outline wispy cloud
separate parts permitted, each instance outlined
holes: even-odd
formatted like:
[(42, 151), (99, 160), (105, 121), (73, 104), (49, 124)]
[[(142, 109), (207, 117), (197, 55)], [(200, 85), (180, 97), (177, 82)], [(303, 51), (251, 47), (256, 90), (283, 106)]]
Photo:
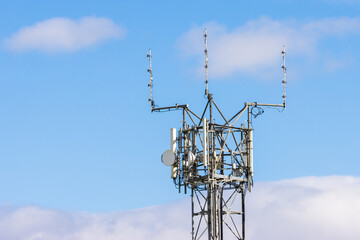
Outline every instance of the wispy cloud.
[(238, 73), (244, 73), (256, 75), (265, 75), (281, 63), (281, 49), (284, 44), (293, 56), (299, 56), (310, 57), (318, 53), (318, 44), (321, 39), (331, 36), (342, 37), (360, 33), (360, 18), (346, 18), (326, 19), (304, 23), (300, 23), (296, 21), (278, 21), (263, 17), (257, 20), (250, 21), (239, 27), (229, 30), (223, 25), (213, 22), (207, 23), (202, 26), (198, 26), (194, 27), (180, 37), (178, 44), (184, 56), (188, 57), (199, 56), (203, 54), (203, 43), (202, 36), (204, 27), (208, 28), (209, 70), (210, 77), (224, 77)]
[(39, 22), (34, 25), (22, 28), (11, 37), (4, 40), (4, 43), (7, 48), (14, 51), (38, 50), (52, 53), (61, 52), (66, 52), (75, 51), (101, 42), (112, 38), (119, 39), (125, 37), (126, 31), (125, 29), (117, 25), (111, 20), (106, 18), (92, 17), (86, 17), (78, 20), (74, 20), (66, 18), (54, 18)]
[[(300, 239), (315, 240), (321, 239), (334, 240), (343, 239), (356, 240), (360, 234), (359, 224), (360, 220), (360, 177), (349, 177), (331, 176), (329, 177), (306, 177), (297, 179), (255, 184), (254, 192), (247, 194), (247, 238), (255, 240), (271, 239), (284, 240), (292, 239), (296, 240)], [(176, 240), (191, 239), (190, 201), (186, 199), (180, 202), (123, 212), (97, 214), (68, 212), (29, 206), (12, 209), (4, 207), (0, 209), (0, 238), (6, 240), (96, 240), (100, 239), (109, 240), (122, 239), (147, 240), (151, 239), (162, 240), (172, 239)]]

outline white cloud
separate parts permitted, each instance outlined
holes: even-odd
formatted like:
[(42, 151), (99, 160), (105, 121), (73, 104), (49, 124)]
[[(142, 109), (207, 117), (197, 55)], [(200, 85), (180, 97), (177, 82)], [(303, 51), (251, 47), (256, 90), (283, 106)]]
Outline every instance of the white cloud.
[[(293, 56), (303, 56), (308, 57), (316, 55), (319, 41), (324, 37), (333, 36), (341, 37), (360, 33), (360, 18), (348, 18), (326, 19), (304, 23), (300, 23), (293, 21), (277, 21), (267, 18), (260, 18), (260, 19), (248, 22), (230, 31), (224, 26), (214, 22), (204, 24), (208, 31), (209, 73), (210, 77), (225, 77), (239, 72), (249, 74), (266, 76), (268, 74), (281, 64), (281, 49), (284, 44)], [(178, 43), (183, 54), (188, 57), (203, 55), (203, 41), (202, 37), (204, 26), (201, 27), (194, 27), (180, 37)]]
[(270, 239), (278, 239), (282, 240), (289, 239), (295, 240), (306, 239), (310, 240), (327, 239), (329, 240), (342, 239), (354, 240), (358, 238), (360, 231), (358, 224), (360, 221), (360, 178), (332, 176), (334, 177), (311, 177), (261, 184), (254, 193), (248, 195), (249, 233), (249, 239), (268, 239), (269, 235), (274, 237)]
[(0, 211), (0, 239), (5, 240), (46, 240), (107, 240), (130, 239), (138, 240), (143, 239), (171, 239), (180, 240), (184, 239), (184, 233), (189, 235), (190, 229), (188, 218), (187, 204), (184, 202), (162, 206), (155, 206), (147, 208), (123, 212), (97, 214), (70, 212), (45, 209), (31, 206), (14, 209), (10, 211)]
[(126, 33), (125, 29), (122, 28), (109, 19), (96, 17), (86, 17), (76, 21), (68, 18), (54, 18), (39, 22), (31, 26), (22, 28), (10, 38), (4, 40), (4, 44), (11, 50), (16, 51), (36, 50), (54, 53), (54, 52), (73, 51), (81, 49), (98, 43), (111, 38), (119, 39), (124, 37)]
[[(278, 240), (299, 239), (316, 240), (320, 239), (335, 240), (341, 239), (356, 240), (360, 234), (359, 224), (360, 220), (360, 177), (349, 177), (331, 176), (329, 177), (310, 177), (256, 184), (253, 192), (247, 195), (247, 239), (257, 240), (270, 239)], [(14, 209), (0, 208), (0, 238), (4, 240), (106, 240), (130, 239), (139, 240), (165, 240), (172, 239), (176, 240), (191, 239), (191, 222), (190, 203), (189, 198), (179, 202), (123, 212), (96, 214), (58, 211), (29, 206)]]

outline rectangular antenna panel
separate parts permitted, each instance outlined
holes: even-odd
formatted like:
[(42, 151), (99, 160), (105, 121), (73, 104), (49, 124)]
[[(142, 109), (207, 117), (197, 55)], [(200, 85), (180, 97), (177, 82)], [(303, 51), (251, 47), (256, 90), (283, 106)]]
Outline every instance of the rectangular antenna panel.
[(253, 131), (254, 130), (250, 129), (249, 134), (249, 163), (250, 173), (253, 178)]
[(205, 117), (203, 120), (203, 153), (204, 165), (207, 166), (208, 164), (208, 160), (207, 143), (207, 121)]

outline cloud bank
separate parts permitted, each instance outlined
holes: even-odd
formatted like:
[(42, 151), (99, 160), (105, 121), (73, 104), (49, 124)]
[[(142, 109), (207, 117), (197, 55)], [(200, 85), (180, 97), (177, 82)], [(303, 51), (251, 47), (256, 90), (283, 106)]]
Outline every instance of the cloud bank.
[(255, 75), (266, 75), (274, 68), (279, 66), (282, 60), (280, 53), (283, 45), (285, 45), (293, 56), (300, 56), (309, 57), (315, 55), (318, 51), (318, 45), (321, 39), (332, 36), (339, 37), (345, 37), (360, 33), (360, 18), (346, 18), (326, 19), (304, 23), (300, 23), (296, 21), (278, 21), (263, 17), (257, 20), (250, 21), (239, 27), (229, 30), (223, 25), (213, 22), (194, 27), (182, 35), (178, 41), (179, 48), (185, 57), (198, 57), (203, 55), (203, 41), (202, 37), (205, 25), (208, 31), (209, 71), (209, 76), (214, 78), (230, 76), (236, 73), (245, 73)]
[(249, 239), (262, 240), (260, 239), (298, 240), (303, 239), (314, 240), (325, 239), (329, 240), (342, 239), (353, 240), (357, 239), (360, 233), (359, 222), (360, 224), (360, 178), (350, 177), (330, 176), (332, 177), (308, 177), (262, 184), (255, 190), (254, 194), (247, 195), (248, 199), (248, 235)]
[(4, 40), (4, 43), (7, 48), (14, 51), (19, 51), (38, 50), (52, 53), (61, 52), (70, 52), (94, 45), (109, 39), (120, 39), (126, 36), (126, 30), (117, 25), (111, 20), (106, 18), (92, 17), (85, 17), (78, 20), (74, 20), (66, 18), (54, 18), (39, 22), (34, 25), (22, 28), (10, 38)]
[[(253, 192), (247, 195), (247, 239), (256, 240), (268, 239), (272, 240), (296, 240), (300, 239), (315, 240), (322, 239), (333, 240), (337, 239), (357, 240), (360, 233), (359, 223), (360, 219), (360, 177), (352, 177), (328, 176), (330, 177), (310, 177), (256, 184)], [(175, 203), (122, 212), (97, 214), (69, 212), (45, 209), (31, 206), (16, 208), (0, 208), (0, 238), (4, 240), (113, 240), (125, 239), (145, 240), (191, 239), (191, 222), (190, 203), (189, 198)]]

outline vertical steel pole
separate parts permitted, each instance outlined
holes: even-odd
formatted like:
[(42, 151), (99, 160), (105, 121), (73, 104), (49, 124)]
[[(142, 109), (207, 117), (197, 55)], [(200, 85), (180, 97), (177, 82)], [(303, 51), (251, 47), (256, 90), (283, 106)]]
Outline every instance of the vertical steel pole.
[(192, 240), (194, 240), (194, 190), (192, 187), (191, 194), (191, 201), (192, 217)]
[[(186, 114), (185, 110), (186, 111), (184, 107), (183, 109), (183, 128), (185, 131), (186, 127)], [(186, 146), (187, 148), (186, 141), (186, 135), (184, 132), (183, 142), (184, 140), (183, 149), (183, 154), (185, 155), (183, 155), (185, 158)], [(185, 180), (184, 185), (184, 193), (187, 194), (187, 185)], [(184, 169), (184, 166), (183, 167)]]
[(242, 194), (242, 240), (245, 240), (245, 195), (244, 191), (245, 191), (243, 187), (241, 190), (242, 192), (241, 196)]
[(220, 194), (220, 225), (219, 223), (220, 231), (220, 238), (218, 239), (223, 240), (223, 191), (224, 185), (222, 185)]
[(213, 204), (212, 209), (213, 230), (213, 234), (214, 238), (212, 239), (216, 240), (217, 238), (217, 229), (216, 225), (217, 221), (216, 215), (217, 217), (216, 211), (217, 213), (216, 196), (217, 190), (217, 186), (215, 186), (215, 181), (213, 178), (212, 183), (213, 187), (212, 196), (212, 200)]
[(249, 105), (247, 109), (248, 111), (248, 128), (250, 128), (251, 124), (251, 114), (250, 110), (251, 112), (250, 107)]
[(211, 204), (212, 206), (211, 195), (212, 185), (210, 182), (208, 185), (207, 197), (208, 205), (208, 239), (211, 240), (213, 239), (212, 234), (212, 208)]

